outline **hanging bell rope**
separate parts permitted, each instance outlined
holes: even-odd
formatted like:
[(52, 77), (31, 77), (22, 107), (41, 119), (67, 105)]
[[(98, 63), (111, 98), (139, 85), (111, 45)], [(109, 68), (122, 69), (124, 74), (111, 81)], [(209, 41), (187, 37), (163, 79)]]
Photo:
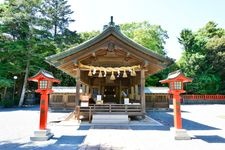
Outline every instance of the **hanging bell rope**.
[(139, 70), (141, 68), (140, 65), (121, 67), (103, 67), (91, 66), (87, 65), (79, 64), (79, 66), (81, 69), (85, 69), (89, 70), (89, 74), (92, 70), (93, 72), (91, 73), (95, 74), (97, 70), (98, 71), (103, 71), (104, 73), (104, 77), (107, 73), (108, 72), (117, 72), (117, 73), (129, 71), (130, 72), (134, 75), (136, 75), (135, 71)]

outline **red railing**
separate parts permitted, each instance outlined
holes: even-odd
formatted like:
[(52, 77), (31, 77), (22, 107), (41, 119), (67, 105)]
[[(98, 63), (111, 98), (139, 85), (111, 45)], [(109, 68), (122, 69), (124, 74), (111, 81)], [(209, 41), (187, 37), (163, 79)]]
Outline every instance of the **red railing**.
[(186, 100), (225, 100), (225, 95), (182, 95), (182, 98)]

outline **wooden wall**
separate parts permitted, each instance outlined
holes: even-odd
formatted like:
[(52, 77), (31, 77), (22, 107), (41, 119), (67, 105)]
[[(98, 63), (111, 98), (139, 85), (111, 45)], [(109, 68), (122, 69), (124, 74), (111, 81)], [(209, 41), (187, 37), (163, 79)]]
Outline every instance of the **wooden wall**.
[[(75, 94), (68, 93), (59, 94), (61, 93), (54, 94), (54, 93), (50, 95), (49, 106), (51, 109), (52, 110), (74, 110), (75, 108)], [(169, 98), (168, 94), (145, 94), (146, 104), (146, 110), (152, 109), (156, 108), (156, 109), (160, 108), (164, 108), (168, 109), (169, 107)], [(132, 100), (129, 102), (139, 102), (137, 101), (132, 101)]]
[(67, 93), (59, 94), (61, 93), (53, 94), (55, 93), (51, 94), (50, 93), (49, 106), (51, 109), (52, 110), (74, 110), (75, 108), (75, 100), (76, 94)]
[(168, 109), (169, 107), (169, 102), (170, 96), (167, 94), (147, 94), (146, 92), (145, 96), (146, 104), (146, 110), (153, 109), (164, 108)]

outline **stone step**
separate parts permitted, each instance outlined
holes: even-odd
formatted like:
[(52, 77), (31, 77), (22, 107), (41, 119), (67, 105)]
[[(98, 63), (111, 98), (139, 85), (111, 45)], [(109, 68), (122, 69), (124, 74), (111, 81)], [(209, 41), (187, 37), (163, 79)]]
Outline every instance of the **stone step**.
[(127, 114), (93, 114), (92, 123), (97, 124), (125, 124), (129, 123), (129, 119)]
[(103, 120), (108, 119), (128, 119), (128, 115), (124, 114), (115, 114), (117, 115), (113, 114), (114, 115), (110, 114), (103, 115), (99, 114), (94, 114), (93, 117), (93, 119), (105, 119)]

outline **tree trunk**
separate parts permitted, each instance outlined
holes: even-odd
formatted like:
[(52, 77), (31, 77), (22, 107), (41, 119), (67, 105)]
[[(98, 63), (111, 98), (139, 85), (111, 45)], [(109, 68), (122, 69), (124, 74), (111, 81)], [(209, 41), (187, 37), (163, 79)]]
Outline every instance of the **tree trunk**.
[(54, 40), (56, 40), (57, 30), (57, 24), (55, 22), (54, 29)]
[(25, 75), (24, 80), (23, 86), (20, 98), (19, 105), (17, 106), (21, 107), (24, 101), (25, 93), (26, 90), (27, 80), (29, 72), (30, 60), (28, 59), (26, 67)]
[(5, 99), (6, 98), (7, 88), (6, 86), (4, 89), (4, 91), (2, 99)]

